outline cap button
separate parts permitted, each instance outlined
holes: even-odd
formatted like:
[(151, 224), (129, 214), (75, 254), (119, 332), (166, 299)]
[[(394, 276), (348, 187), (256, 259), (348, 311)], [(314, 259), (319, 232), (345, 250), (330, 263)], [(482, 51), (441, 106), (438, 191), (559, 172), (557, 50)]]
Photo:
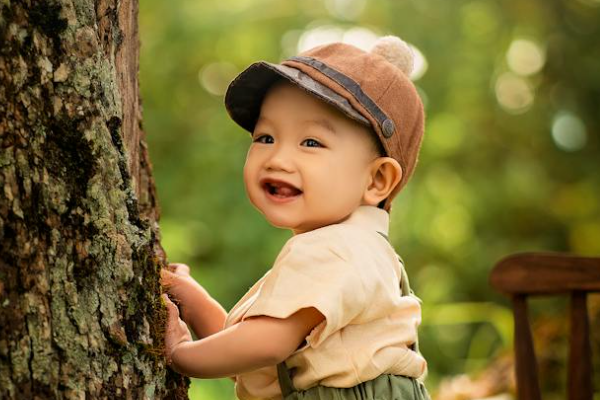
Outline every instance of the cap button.
[(390, 138), (393, 134), (395, 130), (395, 126), (394, 122), (390, 119), (386, 119), (383, 123), (382, 126), (382, 130), (383, 134), (386, 138)]

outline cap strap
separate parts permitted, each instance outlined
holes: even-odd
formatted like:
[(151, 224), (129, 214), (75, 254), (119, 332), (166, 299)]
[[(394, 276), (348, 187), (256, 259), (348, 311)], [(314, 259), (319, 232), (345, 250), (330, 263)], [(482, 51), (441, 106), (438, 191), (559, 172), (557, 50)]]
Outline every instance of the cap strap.
[(395, 130), (394, 124), (372, 99), (363, 91), (358, 83), (346, 75), (332, 68), (320, 61), (311, 57), (301, 56), (295, 56), (288, 59), (291, 61), (296, 61), (317, 69), (324, 75), (338, 83), (352, 94), (355, 98), (373, 117), (377, 122), (383, 134), (386, 138), (390, 138), (393, 134)]

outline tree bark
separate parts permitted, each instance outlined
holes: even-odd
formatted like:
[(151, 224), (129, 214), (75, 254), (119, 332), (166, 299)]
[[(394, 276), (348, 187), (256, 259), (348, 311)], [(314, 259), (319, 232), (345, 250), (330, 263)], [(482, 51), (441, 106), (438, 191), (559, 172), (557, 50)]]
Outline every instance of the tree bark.
[(162, 356), (165, 310), (160, 298), (159, 269), (165, 262), (158, 238), (158, 210), (146, 145), (143, 137), (137, 75), (139, 50), (137, 26), (137, 0), (57, 0), (23, 1), (0, 0), (0, 399), (122, 399), (187, 398), (187, 380), (167, 369)]

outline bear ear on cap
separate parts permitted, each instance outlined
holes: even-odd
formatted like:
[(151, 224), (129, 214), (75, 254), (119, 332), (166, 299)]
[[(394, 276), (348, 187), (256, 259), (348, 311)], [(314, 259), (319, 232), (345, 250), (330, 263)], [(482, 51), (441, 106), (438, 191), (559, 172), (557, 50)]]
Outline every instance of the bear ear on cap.
[(408, 77), (414, 69), (414, 52), (408, 44), (396, 36), (383, 36), (377, 40), (372, 48), (371, 47), (370, 53), (379, 55), (398, 68)]

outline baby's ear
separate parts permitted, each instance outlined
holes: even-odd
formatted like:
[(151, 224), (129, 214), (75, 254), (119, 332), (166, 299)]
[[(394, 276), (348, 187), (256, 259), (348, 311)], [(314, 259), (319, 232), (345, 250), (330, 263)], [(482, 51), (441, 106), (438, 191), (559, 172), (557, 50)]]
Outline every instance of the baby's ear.
[(369, 185), (366, 189), (364, 196), (364, 200), (366, 204), (377, 206), (382, 200), (385, 200), (399, 183), (402, 178), (403, 172), (401, 167), (397, 161), (390, 157), (379, 157), (372, 161), (370, 168), (371, 179)]

